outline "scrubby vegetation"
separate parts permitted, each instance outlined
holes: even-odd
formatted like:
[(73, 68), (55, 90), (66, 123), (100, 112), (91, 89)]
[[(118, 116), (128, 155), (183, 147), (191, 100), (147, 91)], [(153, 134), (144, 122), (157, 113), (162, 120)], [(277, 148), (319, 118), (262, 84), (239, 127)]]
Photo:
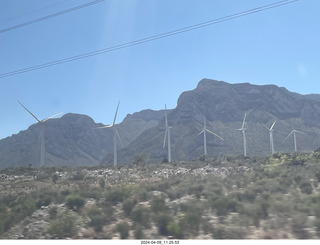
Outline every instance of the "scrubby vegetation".
[(41, 169), (41, 177), (27, 180), (13, 176), (23, 173), (31, 177), (34, 172), (29, 169), (24, 172), (22, 168), (2, 171), (2, 175), (11, 176), (11, 180), (2, 179), (0, 183), (5, 191), (0, 198), (0, 238), (14, 238), (17, 232), (23, 233), (24, 238), (40, 238), (30, 230), (18, 231), (14, 229), (17, 224), (28, 221), (38, 212), (45, 210), (41, 215), (45, 229), (41, 234), (42, 238), (70, 238), (141, 239), (146, 238), (155, 239), (171, 237), (181, 239), (320, 239), (320, 153), (316, 151), (309, 154), (275, 154), (268, 158), (257, 158), (229, 157), (207, 160), (201, 162), (149, 164), (139, 161), (132, 166), (122, 166), (114, 168), (73, 169)]

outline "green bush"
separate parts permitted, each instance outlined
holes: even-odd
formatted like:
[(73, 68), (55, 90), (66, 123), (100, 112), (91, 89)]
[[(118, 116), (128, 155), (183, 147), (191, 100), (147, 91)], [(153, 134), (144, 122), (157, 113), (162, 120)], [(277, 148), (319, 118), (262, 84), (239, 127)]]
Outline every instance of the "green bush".
[(169, 236), (168, 225), (173, 222), (172, 218), (173, 217), (166, 213), (158, 213), (155, 217), (155, 222), (158, 229), (159, 234), (167, 236), (168, 234)]
[(170, 222), (167, 226), (167, 231), (169, 236), (173, 236), (175, 238), (180, 239), (184, 238), (182, 230), (180, 226), (173, 222)]
[(150, 228), (150, 209), (147, 207), (140, 205), (138, 205), (134, 207), (130, 215), (131, 220), (145, 227), (146, 228)]
[(122, 223), (118, 223), (116, 228), (117, 230), (120, 234), (121, 239), (126, 239), (129, 235), (129, 228), (130, 228), (128, 223), (126, 222), (120, 222)]
[(67, 212), (66, 213), (56, 218), (58, 219), (54, 220), (51, 222), (49, 227), (48, 232), (50, 234), (54, 237), (56, 237), (60, 239), (68, 238), (72, 238), (76, 233), (76, 220), (75, 216)]
[(313, 188), (310, 182), (303, 182), (301, 183), (300, 183), (299, 187), (302, 193), (309, 194), (311, 194), (313, 192)]
[(303, 214), (297, 214), (292, 218), (292, 222), (291, 226), (292, 232), (296, 235), (298, 239), (305, 239), (309, 238), (308, 232), (304, 229), (306, 228), (307, 216)]
[(106, 197), (106, 201), (111, 202), (114, 204), (115, 204), (123, 202), (126, 198), (130, 197), (132, 191), (124, 186), (122, 187), (117, 187), (109, 192), (107, 193)]
[(164, 199), (165, 198), (159, 197), (154, 197), (151, 201), (151, 210), (155, 213), (164, 212), (169, 208), (166, 205), (166, 203)]
[(144, 237), (144, 235), (142, 229), (140, 225), (136, 225), (135, 227), (134, 234), (135, 239), (143, 239)]
[(226, 196), (219, 196), (211, 199), (211, 207), (216, 210), (217, 217), (218, 216), (225, 216), (230, 212), (236, 212), (237, 210), (237, 202), (232, 198), (234, 197)]
[(81, 197), (78, 195), (72, 194), (66, 197), (66, 205), (71, 209), (75, 211), (79, 211), (84, 205), (85, 204), (85, 200)]
[(50, 208), (49, 211), (50, 217), (51, 219), (55, 219), (57, 215), (58, 211), (56, 206), (54, 206)]
[(135, 205), (136, 205), (137, 201), (131, 198), (129, 198), (125, 200), (124, 201), (122, 204), (122, 208), (124, 212), (125, 216), (128, 216), (126, 217), (130, 216), (131, 212)]
[(93, 227), (95, 231), (99, 232), (102, 231), (102, 228), (105, 223), (105, 218), (101, 210), (97, 208), (93, 208), (88, 210), (88, 217), (90, 218), (90, 222), (89, 225)]
[(105, 187), (105, 179), (104, 178), (100, 178), (99, 181), (99, 185), (101, 188), (102, 189), (106, 188)]

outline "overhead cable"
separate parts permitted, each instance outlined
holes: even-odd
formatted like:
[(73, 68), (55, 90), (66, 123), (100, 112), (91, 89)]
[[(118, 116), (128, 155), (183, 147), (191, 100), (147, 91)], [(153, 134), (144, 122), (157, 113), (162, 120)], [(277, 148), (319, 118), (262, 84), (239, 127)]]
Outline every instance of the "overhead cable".
[(23, 23), (0, 30), (0, 34), (6, 32), (29, 25), (52, 18), (68, 13), (74, 11), (90, 6), (96, 4), (97, 4), (102, 2), (106, 0), (97, 0), (90, 2), (68, 9), (58, 12), (33, 20)]
[(259, 12), (274, 8), (293, 3), (300, 0), (284, 0), (252, 9), (234, 14), (226, 16), (205, 22), (190, 26), (178, 29), (160, 34), (148, 37), (125, 43), (94, 51), (77, 55), (62, 59), (37, 65), (5, 73), (0, 74), (0, 78), (2, 78), (19, 74), (35, 70), (46, 68), (46, 67), (58, 65), (64, 63), (70, 62), (76, 60), (82, 59), (100, 54), (109, 52), (129, 47), (160, 39), (179, 34), (197, 29), (216, 24), (241, 17)]

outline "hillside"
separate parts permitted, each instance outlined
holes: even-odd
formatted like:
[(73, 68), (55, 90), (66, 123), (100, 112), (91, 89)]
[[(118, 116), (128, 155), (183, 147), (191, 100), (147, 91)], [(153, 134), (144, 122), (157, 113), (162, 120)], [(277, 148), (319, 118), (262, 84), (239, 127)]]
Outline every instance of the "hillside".
[[(207, 120), (208, 128), (224, 138), (224, 142), (209, 134), (207, 137), (208, 157), (227, 155), (243, 155), (242, 133), (234, 129), (241, 128), (244, 114), (248, 112), (247, 121), (247, 151), (249, 156), (266, 156), (270, 155), (269, 131), (265, 128), (271, 126), (273, 122), (277, 120), (274, 130), (275, 152), (294, 152), (293, 135), (284, 142), (287, 135), (292, 131), (292, 126), (305, 134), (297, 134), (298, 151), (309, 152), (320, 147), (320, 95), (301, 95), (273, 85), (253, 85), (248, 83), (238, 84), (230, 84), (225, 82), (206, 79), (202, 79), (194, 90), (183, 92), (179, 98), (176, 106), (168, 115), (168, 121), (171, 128), (172, 160), (179, 161), (198, 159), (203, 153), (203, 136), (198, 135), (203, 127), (204, 114)], [(151, 161), (158, 162), (166, 158), (167, 150), (161, 148), (164, 136), (164, 117), (159, 124), (147, 130), (120, 152), (120, 159), (125, 163), (133, 161), (134, 154), (141, 154)], [(104, 162), (111, 162), (112, 154)]]
[(128, 166), (116, 167), (72, 168), (44, 167), (40, 172), (31, 168), (12, 168), (0, 171), (0, 184), (3, 190), (0, 194), (0, 238), (11, 239), (164, 239), (172, 238), (177, 239), (320, 239), (320, 191), (319, 186), (320, 178), (319, 151), (308, 154), (278, 154), (265, 158), (216, 158), (206, 162), (199, 161), (168, 164), (147, 164), (141, 161)]
[[(277, 121), (274, 128), (274, 144), (275, 152), (285, 153), (294, 151), (294, 144), (292, 134), (285, 142), (284, 140), (292, 130), (292, 126), (297, 130), (304, 133), (297, 133), (297, 146), (299, 152), (311, 152), (320, 146), (320, 94), (301, 95), (273, 85), (255, 85), (247, 83), (237, 84), (231, 84), (221, 81), (202, 79), (194, 90), (183, 92), (178, 99), (176, 108), (168, 110), (168, 122), (171, 127), (171, 145), (173, 161), (188, 161), (197, 159), (204, 154), (203, 135), (197, 135), (202, 131), (204, 118), (207, 120), (207, 128), (224, 138), (224, 141), (210, 134), (207, 135), (207, 141), (208, 157), (243, 155), (243, 147), (242, 132), (235, 130), (241, 128), (244, 114), (247, 113), (247, 128), (246, 132), (247, 142), (247, 155), (253, 157), (270, 155), (269, 131), (265, 128), (271, 126), (276, 119)], [(93, 129), (102, 125), (85, 115), (69, 113), (60, 118), (48, 120), (45, 126), (46, 156), (46, 165), (55, 166), (90, 166), (102, 164), (113, 165), (113, 131), (109, 128), (101, 130)], [(127, 116), (118, 126), (119, 133), (122, 139), (123, 147), (119, 143), (118, 154), (118, 164), (131, 164), (138, 158), (142, 158), (148, 162), (163, 162), (167, 157), (167, 148), (162, 148), (165, 129), (164, 110), (156, 111), (148, 109)], [(39, 166), (39, 125), (33, 124), (28, 129), (4, 139), (0, 140), (0, 169), (12, 166)]]
[[(99, 165), (101, 161), (108, 153), (113, 152), (113, 130), (109, 128), (103, 129), (94, 129), (103, 126), (101, 123), (95, 123), (93, 119), (88, 116), (72, 113), (68, 113), (57, 119), (50, 119), (45, 124), (45, 140), (46, 151), (45, 164), (52, 166), (71, 166), (69, 167)], [(31, 164), (36, 168), (39, 164), (39, 132), (40, 128), (38, 124), (33, 124), (27, 129), (4, 139), (0, 140), (0, 169), (16, 166), (27, 166)], [(118, 128), (124, 147), (128, 145), (133, 140), (145, 130), (157, 124), (162, 113), (150, 110), (145, 110), (126, 117)]]

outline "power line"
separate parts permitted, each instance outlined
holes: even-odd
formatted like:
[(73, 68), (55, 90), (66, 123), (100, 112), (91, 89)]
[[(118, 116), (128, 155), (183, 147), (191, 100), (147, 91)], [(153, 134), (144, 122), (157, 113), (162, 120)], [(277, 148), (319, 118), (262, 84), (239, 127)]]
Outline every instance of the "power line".
[(35, 70), (46, 68), (46, 67), (58, 65), (64, 63), (70, 62), (75, 60), (82, 59), (100, 54), (109, 52), (129, 47), (160, 39), (179, 34), (197, 29), (211, 25), (217, 24), (223, 22), (241, 17), (259, 12), (274, 8), (293, 3), (300, 0), (284, 0), (245, 11), (223, 17), (219, 18), (213, 20), (190, 26), (167, 32), (149, 37), (140, 39), (133, 41), (114, 46), (99, 50), (78, 55), (42, 64), (21, 69), (6, 73), (0, 74), (0, 78), (2, 78), (19, 74)]
[(29, 25), (52, 18), (74, 11), (90, 6), (96, 4), (97, 4), (102, 2), (106, 0), (97, 0), (84, 4), (68, 9), (46, 16), (33, 20), (23, 23), (0, 30), (0, 34), (6, 32)]
[(52, 8), (54, 6), (55, 6), (59, 5), (68, 1), (71, 1), (69, 0), (62, 0), (64, 1), (57, 2), (53, 4), (43, 7), (32, 10), (22, 14), (4, 19), (0, 19), (0, 23), (6, 22), (9, 21), (25, 16), (29, 15), (29, 14), (37, 12), (45, 9)]

